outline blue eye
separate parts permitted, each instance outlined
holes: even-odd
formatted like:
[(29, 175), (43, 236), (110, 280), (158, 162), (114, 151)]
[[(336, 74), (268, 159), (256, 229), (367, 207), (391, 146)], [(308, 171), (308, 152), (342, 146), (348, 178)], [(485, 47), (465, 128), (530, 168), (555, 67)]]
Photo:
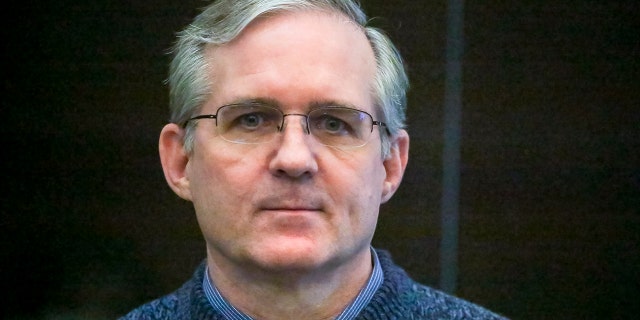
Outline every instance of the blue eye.
[(237, 119), (238, 124), (245, 128), (256, 128), (263, 124), (265, 119), (264, 120), (264, 115), (257, 113), (252, 113), (241, 116), (238, 120)]
[(317, 129), (325, 131), (332, 134), (344, 134), (347, 129), (348, 129), (348, 125), (343, 121), (337, 118), (326, 115), (318, 120), (315, 126)]
[(218, 131), (225, 140), (238, 143), (249, 144), (264, 142), (272, 138), (274, 134), (278, 132), (278, 128), (282, 122), (282, 113), (277, 109), (255, 103), (251, 104), (236, 104), (223, 106), (218, 111)]
[(280, 115), (275, 112), (264, 111), (248, 110), (246, 112), (241, 110), (233, 110), (236, 111), (241, 111), (229, 118), (230, 114), (225, 114), (224, 125), (225, 131), (238, 130), (250, 132), (251, 131), (256, 131), (269, 130), (273, 128), (277, 128), (280, 122)]

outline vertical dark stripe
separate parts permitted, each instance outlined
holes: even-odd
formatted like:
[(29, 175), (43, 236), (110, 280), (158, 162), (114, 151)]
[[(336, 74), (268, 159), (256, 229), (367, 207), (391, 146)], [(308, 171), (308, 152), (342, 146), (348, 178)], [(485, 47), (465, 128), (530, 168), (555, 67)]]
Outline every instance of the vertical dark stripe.
[(463, 36), (463, 0), (449, 0), (448, 4), (445, 91), (444, 123), (443, 179), (441, 206), (441, 223), (442, 233), (441, 237), (440, 286), (443, 291), (451, 293), (455, 292), (457, 284), (457, 273), (459, 206), (461, 123), (462, 103), (461, 99), (463, 86), (462, 81), (462, 62), (464, 41)]

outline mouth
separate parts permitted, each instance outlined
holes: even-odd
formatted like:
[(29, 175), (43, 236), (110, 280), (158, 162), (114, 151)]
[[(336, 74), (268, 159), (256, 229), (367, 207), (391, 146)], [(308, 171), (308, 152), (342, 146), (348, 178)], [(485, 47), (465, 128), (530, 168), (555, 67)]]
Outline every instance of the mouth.
[(299, 213), (308, 212), (318, 212), (323, 211), (323, 201), (315, 197), (308, 197), (297, 195), (293, 196), (269, 197), (258, 202), (257, 208), (262, 211), (277, 212)]
[(319, 221), (324, 219), (319, 208), (312, 206), (268, 206), (261, 209), (258, 214), (269, 227), (269, 229), (277, 232), (278, 234), (299, 237), (308, 237), (311, 231), (319, 226)]
[(323, 216), (323, 212), (319, 207), (313, 206), (271, 206), (260, 209), (261, 214), (274, 220), (287, 225), (292, 223), (296, 225), (300, 223), (305, 224), (312, 220), (314, 220)]
[(293, 213), (317, 212), (319, 212), (323, 211), (319, 208), (315, 207), (308, 207), (302, 206), (304, 207), (265, 207), (261, 208), (261, 211), (272, 212)]

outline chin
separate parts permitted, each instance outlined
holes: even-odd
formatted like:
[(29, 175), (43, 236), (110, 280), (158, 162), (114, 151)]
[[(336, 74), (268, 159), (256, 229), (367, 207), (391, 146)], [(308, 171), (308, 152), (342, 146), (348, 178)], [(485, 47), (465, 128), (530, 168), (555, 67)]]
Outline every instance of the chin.
[(316, 270), (330, 263), (332, 259), (332, 255), (328, 247), (318, 246), (318, 244), (310, 241), (288, 241), (290, 242), (270, 245), (262, 244), (256, 253), (252, 255), (255, 263), (264, 269), (275, 271), (293, 271)]

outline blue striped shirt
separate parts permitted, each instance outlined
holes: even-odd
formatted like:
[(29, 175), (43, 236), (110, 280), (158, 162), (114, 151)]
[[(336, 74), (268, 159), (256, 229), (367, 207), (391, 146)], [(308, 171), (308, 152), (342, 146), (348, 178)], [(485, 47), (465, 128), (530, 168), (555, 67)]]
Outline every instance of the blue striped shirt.
[[(373, 270), (364, 288), (359, 293), (355, 299), (347, 306), (335, 320), (345, 320), (354, 319), (358, 314), (369, 302), (384, 280), (383, 272), (376, 252), (371, 247)], [(203, 277), (203, 286), (205, 294), (212, 307), (223, 315), (226, 319), (233, 320), (253, 320), (252, 318), (238, 310), (232, 305), (222, 296), (209, 277), (208, 268), (205, 268), (205, 277)]]

